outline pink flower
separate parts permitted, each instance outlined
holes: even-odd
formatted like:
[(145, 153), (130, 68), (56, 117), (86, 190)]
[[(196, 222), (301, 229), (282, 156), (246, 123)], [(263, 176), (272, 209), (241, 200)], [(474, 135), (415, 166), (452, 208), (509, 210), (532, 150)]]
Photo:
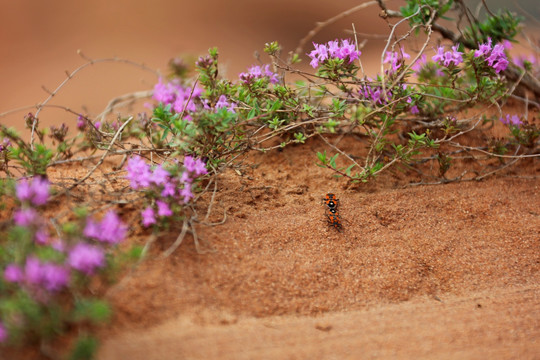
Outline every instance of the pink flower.
[(64, 267), (64, 266), (52, 263), (44, 263), (41, 267), (42, 274), (41, 279), (42, 286), (47, 290), (51, 292), (55, 292), (60, 290), (66, 286), (69, 280), (69, 270)]
[(56, 238), (51, 243), (51, 247), (59, 252), (64, 252), (66, 248), (65, 244), (63, 241), (63, 240)]
[(82, 115), (79, 115), (77, 122), (77, 127), (80, 131), (84, 131), (86, 128), (87, 123)]
[(111, 210), (105, 214), (99, 223), (91, 219), (88, 219), (83, 233), (87, 238), (92, 238), (105, 243), (116, 244), (124, 240), (127, 233), (127, 227), (115, 212)]
[[(411, 56), (402, 49), (401, 50), (398, 54), (398, 52), (386, 52), (385, 58), (382, 63), (390, 63), (391, 65), (391, 72), (395, 72), (401, 67), (401, 63), (405, 60), (403, 59), (409, 59), (410, 57)], [(424, 59), (425, 61), (425, 57), (424, 55)]]
[[(387, 103), (387, 101), (384, 96), (382, 90), (382, 86), (374, 84), (370, 85), (366, 84), (361, 86), (359, 90), (360, 95), (366, 99), (372, 102), (376, 105), (383, 105)], [(389, 90), (386, 91), (387, 99), (392, 99), (392, 92)]]
[(155, 214), (155, 213), (152, 207), (148, 206), (145, 210), (143, 210), (141, 214), (142, 216), (142, 220), (143, 226), (147, 227), (151, 225), (156, 223)]
[(239, 75), (240, 80), (245, 83), (249, 83), (255, 80), (260, 79), (267, 79), (270, 83), (274, 84), (279, 81), (277, 74), (271, 71), (268, 64), (263, 67), (256, 65), (249, 68), (247, 73), (244, 72)]
[(173, 102), (175, 98), (176, 90), (173, 84), (169, 83), (164, 83), (162, 78), (159, 78), (158, 83), (154, 86), (154, 90), (153, 97), (155, 100), (164, 104), (168, 104)]
[(30, 184), (27, 179), (22, 179), (17, 183), (16, 188), (16, 195), (19, 200), (22, 201), (30, 200), (30, 199), (32, 195), (32, 191), (30, 185)]
[(69, 253), (68, 259), (68, 263), (72, 268), (84, 273), (87, 275), (92, 275), (99, 268), (103, 267), (105, 264), (105, 255), (102, 249), (96, 246), (84, 243), (79, 243), (73, 247)]
[(31, 285), (41, 287), (50, 292), (55, 292), (60, 290), (66, 286), (69, 280), (69, 271), (64, 266), (50, 262), (42, 263), (38, 258), (31, 256), (26, 259), (24, 271), (16, 265), (12, 264), (7, 267), (4, 275), (7, 281), (12, 282), (24, 282)]
[(319, 60), (317, 54), (318, 56), (318, 51), (316, 50), (312, 50), (308, 55), (312, 60), (310, 61), (310, 65), (314, 68), (320, 67), (319, 66)]
[(191, 183), (193, 180), (190, 175), (188, 171), (184, 171), (181, 176), (180, 178), (180, 182), (183, 183)]
[(503, 124), (507, 125), (511, 125), (517, 127), (518, 127), (521, 125), (523, 125), (523, 123), (519, 116), (518, 115), (514, 115), (510, 116), (508, 113), (505, 118), (502, 118), (501, 116), (500, 120)]
[(207, 174), (207, 172), (205, 164), (202, 160), (198, 159), (194, 159), (193, 157), (189, 156), (185, 156), (184, 161), (184, 167), (185, 167), (187, 171), (195, 173), (195, 175), (199, 176), (200, 175)]
[[(196, 111), (195, 99), (199, 98), (202, 93), (202, 89), (198, 87), (192, 88), (186, 88), (177, 82), (164, 83), (161, 77), (156, 85), (155, 84), (153, 98), (164, 105), (171, 105), (176, 113), (183, 113)], [(191, 118), (188, 114), (184, 114), (184, 119), (189, 121)]]
[(418, 73), (425, 64), (427, 64), (427, 59), (425, 54), (422, 54), (422, 55), (418, 61), (411, 66), (411, 69)]
[(348, 39), (344, 39), (346, 40), (342, 40), (342, 44), (337, 57), (344, 60), (348, 59), (350, 63), (354, 61), (359, 58), (360, 52), (355, 50), (357, 49), (356, 48), (354, 44), (350, 44)]
[(226, 96), (225, 95), (221, 95), (216, 103), (215, 107), (216, 111), (221, 108), (227, 108), (228, 111), (232, 113), (235, 113), (234, 107), (236, 107), (236, 105), (234, 102), (230, 102), (228, 101)]
[(86, 222), (85, 229), (84, 227), (83, 234), (84, 236), (90, 238), (98, 238), (100, 235), (101, 230), (99, 224), (89, 217)]
[(98, 240), (112, 244), (116, 244), (124, 240), (127, 233), (127, 226), (123, 223), (119, 217), (113, 210), (107, 212), (100, 223), (101, 233)]
[(173, 215), (173, 213), (169, 206), (166, 202), (159, 200), (158, 201), (157, 199), (156, 204), (158, 208), (158, 215), (161, 216), (169, 216)]
[(174, 182), (169, 182), (164, 184), (163, 189), (161, 193), (161, 196), (164, 197), (174, 196), (176, 192), (176, 186)]
[(26, 179), (21, 180), (16, 186), (16, 192), (17, 198), (21, 201), (30, 201), (32, 204), (37, 206), (45, 204), (48, 200), (49, 194), (49, 183), (47, 180), (40, 177), (36, 177), (30, 182)]
[(49, 239), (49, 235), (46, 228), (42, 227), (37, 230), (35, 234), (35, 242), (38, 244), (43, 245), (47, 243)]
[(488, 38), (488, 42), (483, 44), (479, 44), (479, 49), (475, 51), (475, 57), (484, 57), (484, 58), (488, 65), (494, 69), (496, 73), (503, 71), (507, 68), (509, 62), (504, 51), (505, 47), (504, 44), (497, 44), (492, 47), (492, 42), (491, 38)]
[(10, 142), (9, 138), (3, 138), (2, 142), (0, 144), (0, 152), (6, 151), (8, 147), (11, 146), (11, 142)]
[(16, 225), (22, 226), (26, 226), (30, 225), (36, 221), (39, 217), (38, 213), (33, 209), (31, 208), (27, 208), (25, 209), (21, 209), (17, 210), (14, 214), (14, 221)]
[(529, 62), (531, 65), (535, 65), (537, 64), (537, 60), (535, 56), (530, 54), (528, 55), (522, 55), (515, 58), (514, 61), (515, 64), (521, 67), (525, 67), (525, 62)]
[(348, 60), (348, 63), (351, 63), (357, 59), (358, 59), (361, 54), (361, 52), (356, 49), (355, 45), (351, 43), (348, 39), (343, 39), (345, 40), (341, 40), (341, 44), (336, 40), (330, 41), (326, 44), (322, 44), (312, 43), (315, 49), (311, 51), (308, 55), (311, 59), (310, 65), (314, 68), (318, 67), (320, 63), (324, 63), (327, 59), (337, 59)]
[(32, 186), (33, 194), (32, 203), (37, 206), (45, 204), (48, 200), (49, 196), (49, 182), (45, 179), (39, 177), (33, 179)]
[(149, 187), (152, 176), (152, 173), (149, 166), (141, 157), (137, 156), (132, 156), (128, 161), (126, 168), (127, 173), (126, 177), (130, 182), (131, 187), (136, 190), (142, 188)]
[(19, 283), (24, 282), (35, 287), (40, 287), (50, 292), (55, 292), (60, 290), (68, 284), (69, 280), (69, 270), (62, 265), (50, 262), (41, 262), (36, 256), (31, 256), (26, 259), (24, 270), (15, 264), (11, 264), (7, 266), (4, 273), (5, 281)]
[(3, 324), (4, 323), (0, 322), (0, 343), (3, 343), (8, 339), (9, 335), (7, 330)]
[[(327, 43), (328, 53), (329, 53), (331, 57), (337, 57), (340, 55), (341, 51), (341, 47), (339, 46), (339, 42), (336, 40), (332, 41), (330, 41)], [(315, 42), (314, 45), (316, 45)], [(316, 46), (315, 46), (316, 48), (318, 47)], [(313, 50), (316, 51), (318, 50)]]
[(444, 47), (441, 46), (437, 48), (437, 54), (432, 57), (433, 61), (445, 66), (445, 67), (449, 67), (450, 65), (457, 66), (463, 61), (462, 52), (458, 51), (458, 45), (452, 46), (452, 51), (444, 51)]
[(30, 257), (26, 259), (24, 271), (25, 275), (25, 279), (27, 283), (34, 284), (40, 284), (42, 277), (42, 269), (40, 261), (35, 257)]
[(183, 198), (184, 203), (185, 203), (189, 202), (190, 199), (194, 197), (194, 196), (191, 190), (191, 183), (186, 183), (185, 182), (184, 187), (180, 192), (180, 196), (184, 197)]
[(24, 277), (24, 274), (22, 270), (19, 265), (13, 264), (9, 264), (4, 271), (4, 279), (9, 282), (16, 283), (23, 281)]
[(506, 58), (500, 58), (493, 66), (494, 70), (495, 68), (496, 73), (498, 73), (505, 70), (507, 67), (509, 62), (508, 61)]
[(473, 56), (477, 57), (484, 56), (490, 53), (492, 49), (492, 41), (490, 37), (488, 37), (488, 42), (479, 45), (479, 49), (475, 51), (475, 55)]
[(161, 165), (158, 165), (154, 170), (151, 176), (151, 181), (157, 185), (162, 185), (169, 181), (169, 179), (170, 173), (164, 169)]

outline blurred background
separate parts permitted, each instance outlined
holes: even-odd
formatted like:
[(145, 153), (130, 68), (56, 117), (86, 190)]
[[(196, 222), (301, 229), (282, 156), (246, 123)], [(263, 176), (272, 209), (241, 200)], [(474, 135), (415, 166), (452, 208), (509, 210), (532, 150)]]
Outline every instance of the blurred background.
[[(39, 1), (33, 0), (1, 0), (0, 22), (0, 113), (42, 102), (49, 96), (42, 86), (52, 91), (66, 78), (66, 71), (70, 72), (86, 62), (76, 53), (79, 49), (89, 58), (119, 57), (142, 63), (167, 75), (167, 64), (170, 59), (182, 55), (192, 55), (194, 60), (215, 45), (219, 48), (221, 64), (227, 78), (236, 79), (238, 74), (257, 62), (253, 55), (258, 50), (264, 63), (270, 61), (262, 52), (264, 43), (276, 40), (282, 45), (284, 58), (316, 24), (366, 1), (350, 0), (329, 1), (325, 0), (269, 1), (239, 0), (232, 1), (192, 0), (157, 0), (153, 1), (117, 0), (72, 1), (66, 0)], [(136, 67), (118, 63), (96, 64), (80, 73), (63, 88), (51, 103), (64, 105), (76, 111), (94, 116), (104, 109), (110, 99), (128, 93), (152, 88), (157, 80), (156, 75)], [(321, 31), (313, 40), (321, 43), (332, 39), (351, 37), (352, 22), (359, 33), (388, 35), (388, 24), (378, 16), (380, 9), (375, 5), (345, 18)], [(539, 18), (540, 2), (536, 0), (506, 1), (486, 0), (492, 11), (504, 6), (526, 15), (529, 22)], [(386, 38), (369, 37), (362, 56), (367, 72), (375, 74)], [(76, 118), (62, 110), (47, 109), (40, 117), (47, 124), (66, 122), (71, 128), (75, 127)], [(23, 129), (23, 116), (34, 109), (26, 109), (0, 118), (0, 122)], [(405, 1), (386, 1), (389, 8), (397, 10)], [(304, 50), (304, 54), (310, 50), (309, 42)], [(473, 5), (480, 1), (467, 1)]]

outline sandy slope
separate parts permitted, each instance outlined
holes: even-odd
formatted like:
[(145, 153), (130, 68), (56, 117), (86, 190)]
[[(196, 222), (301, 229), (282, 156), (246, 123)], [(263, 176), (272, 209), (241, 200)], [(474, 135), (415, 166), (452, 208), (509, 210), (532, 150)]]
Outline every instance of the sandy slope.
[(495, 289), (465, 296), (448, 296), (437, 300), (426, 297), (405, 303), (375, 306), (365, 310), (327, 314), (315, 317), (279, 316), (259, 319), (250, 317), (238, 319), (222, 314), (222, 320), (201, 324), (183, 316), (145, 330), (128, 331), (105, 341), (99, 358), (103, 360), (126, 359), (136, 360), (169, 359), (358, 359), (362, 358), (449, 359), (532, 359), (540, 357), (540, 286), (524, 286), (507, 289)]
[[(178, 229), (158, 239), (152, 249), (152, 256), (110, 291), (108, 297), (117, 309), (113, 326), (101, 332), (103, 345), (98, 359), (239, 359), (448, 358), (499, 359), (540, 357), (540, 187), (536, 177), (539, 164), (534, 160), (499, 177), (480, 182), (466, 182), (435, 186), (399, 187), (415, 177), (406, 173), (389, 173), (373, 183), (348, 188), (343, 181), (330, 178), (325, 170), (312, 165), (314, 149), (323, 146), (316, 141), (303, 146), (287, 148), (283, 151), (249, 157), (258, 167), (226, 172), (221, 176), (210, 221), (219, 221), (225, 208), (229, 216), (224, 226), (197, 226), (197, 233), (217, 252), (200, 255), (195, 252), (192, 238), (187, 238), (179, 249), (168, 259), (157, 258), (173, 241)], [(321, 197), (330, 190), (338, 195), (345, 228), (339, 233), (325, 223)], [(344, 148), (355, 145), (344, 140), (341, 144)]]

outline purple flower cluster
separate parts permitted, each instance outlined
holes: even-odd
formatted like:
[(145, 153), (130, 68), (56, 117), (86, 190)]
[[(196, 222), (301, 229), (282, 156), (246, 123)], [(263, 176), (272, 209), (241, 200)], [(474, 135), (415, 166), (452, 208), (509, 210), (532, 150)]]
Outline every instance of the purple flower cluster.
[(498, 73), (505, 70), (507, 67), (509, 62), (504, 51), (505, 48), (503, 44), (497, 44), (492, 47), (492, 42), (491, 38), (488, 38), (488, 42), (479, 45), (479, 49), (475, 51), (474, 57), (483, 57), (490, 67), (491, 67)]
[(4, 271), (4, 277), (7, 282), (23, 284), (31, 288), (44, 289), (52, 293), (62, 290), (69, 283), (69, 269), (62, 265), (51, 262), (42, 262), (37, 257), (32, 256), (27, 258), (24, 268), (21, 267), (15, 264), (9, 264)]
[[(106, 245), (117, 244), (125, 238), (127, 230), (127, 226), (121, 222), (117, 214), (110, 210), (100, 221), (89, 218), (86, 219), (86, 225), (81, 234), (74, 231), (66, 241), (59, 238), (50, 240), (46, 221), (40, 214), (36, 206), (43, 205), (47, 202), (49, 191), (48, 181), (38, 178), (31, 180), (23, 180), (18, 182), (15, 187), (15, 194), (21, 202), (21, 208), (15, 210), (14, 217), (15, 225), (26, 228), (27, 232), (34, 237), (34, 243), (17, 248), (17, 260), (0, 267), (0, 276), (3, 277), (4, 285), (13, 287), (30, 295), (35, 302), (46, 304), (55, 300), (71, 283), (71, 276), (77, 272), (84, 276), (90, 276), (96, 273), (96, 269), (106, 267)], [(9, 334), (7, 329), (0, 319), (0, 344), (8, 340)], [(10, 237), (6, 241), (18, 242), (22, 240), (20, 236)]]
[(99, 268), (103, 267), (105, 264), (105, 254), (103, 249), (97, 246), (89, 244), (82, 242), (80, 242), (73, 247), (69, 253), (68, 258), (68, 263), (70, 267), (79, 271), (87, 275), (92, 275)]
[(4, 138), (0, 144), (0, 153), (7, 150), (8, 147), (11, 146), (11, 142), (10, 139), (6, 137), (7, 138)]
[[(39, 298), (44, 298), (43, 290), (50, 294), (57, 292), (68, 286), (71, 268), (87, 275), (93, 275), (97, 269), (105, 266), (105, 250), (98, 245), (90, 244), (82, 240), (73, 245), (66, 255), (67, 257), (64, 264), (40, 260), (36, 257), (31, 255), (27, 257), (23, 268), (15, 263), (8, 264), (4, 270), (4, 279), (8, 282), (22, 285), (33, 293)], [(88, 240), (95, 240), (103, 244), (117, 244), (125, 238), (128, 227), (122, 222), (116, 213), (110, 211), (99, 222), (88, 218), (83, 234)], [(61, 240), (57, 240), (50, 244), (52, 248), (61, 253), (65, 251), (66, 246)]]
[(187, 171), (194, 174), (196, 176), (207, 174), (206, 166), (204, 162), (200, 159), (196, 159), (190, 156), (185, 156), (184, 161), (184, 166)]
[[(424, 67), (425, 68), (430, 64), (434, 65), (434, 63), (430, 62), (428, 64), (427, 58), (425, 54), (422, 54), (422, 55), (418, 61), (411, 66), (411, 69), (415, 71), (416, 73), (417, 74), (421, 74), (420, 73)], [(442, 70), (437, 66), (434, 70), (435, 74), (435, 76), (439, 77), (444, 76), (444, 74)]]
[[(416, 104), (409, 107), (409, 109), (410, 113), (415, 115), (420, 113), (420, 111), (417, 105)], [(407, 101), (408, 104), (412, 104), (413, 102), (412, 98), (410, 97), (408, 97), (406, 101)]]
[(16, 195), (18, 199), (22, 202), (26, 201), (33, 205), (37, 206), (44, 205), (48, 201), (49, 195), (49, 183), (47, 180), (40, 177), (36, 177), (30, 182), (26, 179), (22, 179), (16, 186)]
[(349, 39), (345, 39), (338, 43), (338, 40), (330, 41), (326, 44), (321, 44), (313, 43), (315, 49), (311, 51), (308, 55), (311, 59), (310, 65), (314, 68), (316, 68), (322, 63), (329, 59), (337, 59), (348, 60), (349, 64), (358, 59), (361, 53), (358, 49), (357, 51), (355, 45), (350, 43)]
[(279, 81), (278, 75), (270, 70), (270, 66), (267, 64), (263, 66), (255, 65), (249, 68), (247, 72), (242, 72), (239, 76), (240, 80), (245, 83), (251, 83), (258, 79), (267, 79), (270, 83), (275, 84)]
[(16, 210), (13, 217), (14, 219), (15, 224), (21, 226), (29, 226), (35, 223), (38, 223), (39, 215), (34, 209), (30, 208), (23, 208), (25, 209), (20, 209)]
[(419, 60), (412, 65), (411, 68), (413, 70), (417, 73), (419, 73), (423, 67), (427, 64), (427, 58), (425, 54), (422, 54)]
[(111, 210), (104, 215), (100, 222), (97, 222), (89, 217), (87, 220), (86, 225), (83, 231), (83, 235), (87, 237), (103, 243), (114, 245), (120, 243), (125, 239), (127, 232), (127, 226), (122, 222), (120, 218), (115, 212)]
[(151, 183), (159, 186), (168, 182), (170, 174), (159, 165), (152, 171), (147, 163), (139, 156), (134, 156), (129, 159), (126, 168), (127, 174), (126, 178), (130, 181), (130, 186), (136, 190), (149, 187)]
[(84, 117), (85, 116), (79, 115), (77, 121), (77, 127), (79, 131), (84, 131), (86, 129), (87, 125), (87, 123)]
[[(219, 109), (226, 108), (228, 112), (235, 113), (236, 113), (235, 108), (238, 106), (235, 102), (228, 100), (226, 95), (221, 95), (216, 103), (214, 107), (214, 112), (218, 113)], [(212, 110), (210, 103), (207, 99), (203, 99), (203, 101), (204, 109), (208, 110)]]
[(156, 217), (168, 217), (174, 215), (170, 205), (176, 203), (186, 203), (194, 197), (192, 190), (192, 183), (195, 178), (201, 175), (207, 174), (206, 165), (202, 160), (194, 158), (190, 156), (185, 156), (184, 161), (184, 171), (178, 176), (174, 176), (159, 165), (152, 170), (149, 165), (140, 156), (134, 156), (128, 160), (126, 178), (130, 180), (131, 188), (138, 190), (147, 190), (159, 194), (159, 198), (155, 202), (155, 207), (151, 205), (145, 208), (142, 212), (142, 224), (147, 227), (157, 222)]
[(49, 240), (49, 234), (46, 227), (46, 222), (44, 218), (35, 210), (31, 208), (24, 208), (16, 210), (13, 216), (14, 223), (19, 226), (24, 227), (28, 227), (34, 231), (34, 239), (37, 244), (42, 245), (46, 244)]
[(510, 116), (509, 114), (506, 114), (505, 118), (501, 117), (500, 120), (503, 124), (518, 127), (522, 125), (523, 125), (523, 121), (521, 119), (518, 115), (514, 115)]
[(127, 226), (114, 211), (109, 211), (102, 217), (101, 221), (97, 221), (91, 218), (87, 218), (85, 227), (83, 230), (83, 234), (87, 241), (97, 241), (93, 244), (85, 241), (81, 241), (71, 247), (67, 255), (66, 263), (72, 268), (89, 276), (94, 274), (98, 268), (102, 268), (106, 265), (105, 258), (105, 250), (102, 245), (116, 245), (123, 241), (127, 234)]
[[(391, 91), (387, 89), (386, 92), (386, 99), (384, 95), (382, 86), (374, 83), (366, 83), (360, 87), (359, 92), (362, 97), (376, 105), (383, 105), (387, 104), (387, 100), (391, 99), (393, 95)], [(373, 80), (367, 79), (371, 82)]]
[(391, 72), (393, 73), (397, 72), (403, 63), (405, 59), (410, 59), (410, 54), (406, 53), (402, 48), (400, 52), (393, 52), (387, 51), (384, 58), (383, 63), (386, 64), (388, 63), (391, 64)]
[(0, 322), (0, 344), (5, 342), (8, 338), (8, 334), (7, 330), (1, 321)]
[[(154, 88), (153, 99), (165, 105), (169, 105), (170, 104), (176, 113), (182, 113), (193, 112), (197, 110), (194, 100), (200, 97), (202, 93), (202, 89), (198, 87), (193, 88), (186, 88), (177, 82), (171, 82), (165, 83), (161, 77)], [(186, 119), (190, 120), (189, 115), (186, 115)]]
[(444, 51), (444, 46), (439, 46), (437, 49), (437, 54), (432, 57), (433, 61), (445, 66), (446, 67), (450, 67), (451, 65), (456, 66), (463, 62), (462, 52), (458, 51), (458, 45), (452, 46), (452, 51)]
[(234, 108), (237, 106), (235, 102), (229, 101), (225, 95), (221, 95), (215, 105), (216, 113), (218, 109), (225, 108), (231, 113), (235, 113), (235, 112)]
[[(127, 226), (123, 224), (115, 212), (109, 211), (99, 222), (88, 217), (83, 232), (85, 240), (78, 239), (75, 244), (68, 246), (60, 239), (50, 240), (46, 221), (32, 206), (43, 205), (47, 202), (49, 191), (49, 182), (40, 178), (35, 178), (31, 182), (25, 179), (18, 182), (15, 189), (16, 196), (22, 203), (22, 207), (16, 210), (13, 217), (16, 225), (27, 228), (33, 234), (35, 243), (41, 246), (47, 245), (66, 256), (65, 262), (61, 263), (50, 261), (43, 261), (31, 254), (27, 255), (25, 261), (22, 265), (15, 263), (8, 264), (4, 270), (4, 278), (7, 282), (19, 284), (29, 291), (38, 299), (47, 300), (50, 294), (60, 291), (68, 285), (70, 277), (70, 270), (75, 269), (87, 275), (92, 275), (96, 269), (105, 266), (105, 250), (98, 245), (90, 245), (86, 241), (96, 241), (102, 244), (117, 244), (125, 238), (127, 231)], [(66, 254), (66, 248), (70, 249)]]
[(517, 57), (513, 59), (514, 63), (518, 66), (524, 68), (525, 64), (525, 62), (529, 62), (530, 64), (534, 66), (538, 65), (538, 61), (536, 57), (534, 55), (528, 54), (530, 55), (522, 55)]
[(37, 244), (43, 245), (47, 243), (49, 239), (49, 235), (46, 226), (46, 222), (33, 207), (43, 205), (48, 201), (49, 195), (49, 182), (43, 178), (36, 177), (30, 181), (23, 179), (16, 184), (15, 191), (17, 197), (23, 206), (15, 211), (13, 217), (14, 223), (19, 226), (31, 228), (34, 232), (34, 239)]

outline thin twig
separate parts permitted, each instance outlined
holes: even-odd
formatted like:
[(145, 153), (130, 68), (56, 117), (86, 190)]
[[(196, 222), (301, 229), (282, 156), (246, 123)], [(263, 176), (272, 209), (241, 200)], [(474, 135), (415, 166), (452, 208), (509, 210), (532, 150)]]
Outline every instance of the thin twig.
[[(360, 47), (358, 43), (357, 33), (355, 27), (354, 23), (352, 23), (353, 32), (355, 41), (356, 49), (356, 50), (360, 50)], [(365, 75), (360, 55), (359, 57), (358, 55), (358, 62), (359, 66), (362, 76), (363, 79)], [(366, 40), (365, 39), (361, 47), (363, 47), (366, 42)]]
[(67, 73), (67, 76), (53, 92), (47, 91), (49, 95), (43, 102), (37, 105), (37, 109), (32, 126), (31, 131), (30, 145), (33, 151), (34, 147), (34, 139), (35, 129), (37, 125), (37, 120), (40, 112), (57, 93), (76, 75), (80, 72), (88, 67), (99, 63), (114, 62), (118, 62), (133, 65), (138, 67), (142, 69), (153, 73), (159, 76), (158, 72), (152, 69), (141, 63), (139, 63), (129, 60), (116, 57), (112, 58), (95, 59), (91, 59), (87, 57), (83, 54), (81, 50), (78, 50), (78, 54), (84, 59), (88, 61), (88, 62), (80, 66), (76, 69), (70, 73)]
[(183, 221), (182, 229), (180, 233), (175, 241), (162, 255), (163, 258), (166, 258), (172, 254), (181, 244), (188, 230), (188, 220), (186, 216)]
[(153, 90), (142, 90), (144, 91), (139, 91), (127, 94), (114, 98), (110, 100), (103, 112), (96, 117), (103, 121), (104, 121), (105, 117), (113, 111), (116, 107), (120, 107), (127, 103), (131, 103), (139, 99), (147, 98), (153, 95)]
[(305, 37), (301, 39), (297, 47), (293, 53), (301, 54), (306, 43), (312, 39), (317, 33), (325, 27), (336, 22), (337, 21), (343, 18), (372, 5), (376, 5), (378, 1), (369, 1), (364, 3), (363, 3), (345, 11), (324, 21), (317, 23), (315, 28), (310, 31)]
[(105, 152), (101, 157), (97, 164), (81, 179), (74, 184), (69, 188), (70, 190), (84, 182), (84, 181), (90, 177), (93, 173), (104, 161), (104, 160), (108, 154), (115, 142), (118, 137), (122, 131), (129, 123), (133, 118), (133, 116), (132, 116), (128, 118), (116, 132)]
[(206, 222), (208, 219), (210, 215), (211, 211), (215, 198), (215, 196), (217, 192), (217, 176), (214, 180), (214, 189), (211, 198), (210, 203), (208, 207), (206, 215), (203, 221)]

